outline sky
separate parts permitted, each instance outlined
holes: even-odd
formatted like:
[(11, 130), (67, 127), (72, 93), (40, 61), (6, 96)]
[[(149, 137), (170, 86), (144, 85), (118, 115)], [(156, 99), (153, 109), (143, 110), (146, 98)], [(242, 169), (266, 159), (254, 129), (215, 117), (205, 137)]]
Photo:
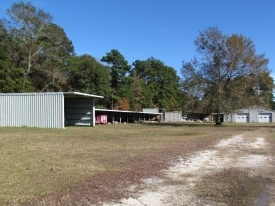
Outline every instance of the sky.
[[(240, 34), (252, 40), (256, 47), (256, 53), (259, 54), (265, 53), (265, 57), (269, 59), (269, 68), (271, 71), (271, 76), (275, 78), (275, 0), (76, 0), (31, 0), (31, 4), (40, 9), (51, 14), (54, 23), (63, 28), (68, 38), (72, 41), (77, 55), (89, 54), (99, 60), (113, 49), (117, 49), (131, 65), (136, 60), (145, 60), (152, 57), (161, 61), (166, 65), (175, 68), (179, 77), (183, 61), (187, 62), (197, 55), (194, 41), (200, 32), (210, 27), (217, 26), (225, 35)], [(18, 0), (1, 0), (0, 9), (0, 18), (5, 17), (6, 11), (14, 3), (21, 2)]]

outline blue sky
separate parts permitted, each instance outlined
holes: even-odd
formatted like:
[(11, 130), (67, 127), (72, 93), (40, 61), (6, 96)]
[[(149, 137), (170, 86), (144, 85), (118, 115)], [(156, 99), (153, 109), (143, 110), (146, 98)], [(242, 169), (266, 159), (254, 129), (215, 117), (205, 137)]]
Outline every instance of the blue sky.
[[(104, 55), (112, 49), (117, 49), (131, 65), (136, 60), (145, 60), (151, 57), (158, 59), (177, 70), (180, 77), (180, 69), (182, 65), (182, 61), (190, 61), (196, 54), (194, 42), (199, 32), (211, 26), (216, 26), (225, 34), (241, 34), (251, 39), (255, 43), (257, 54), (264, 53), (270, 61), (269, 68), (273, 70), (271, 76), (275, 77), (275, 0), (157, 0), (49, 0), (32, 0), (31, 3), (35, 6), (49, 13), (53, 16), (53, 22), (64, 29), (68, 37), (73, 43), (77, 55), (89, 54), (100, 60)], [(20, 1), (6, 0), (1, 0), (0, 10), (1, 18), (5, 15), (7, 8), (10, 8), (12, 4)]]

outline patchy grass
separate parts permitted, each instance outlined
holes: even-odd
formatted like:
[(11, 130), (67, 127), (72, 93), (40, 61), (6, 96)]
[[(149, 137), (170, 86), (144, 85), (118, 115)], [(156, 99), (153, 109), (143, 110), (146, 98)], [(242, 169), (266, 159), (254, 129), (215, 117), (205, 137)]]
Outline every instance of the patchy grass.
[(64, 130), (56, 129), (16, 128), (0, 128), (0, 168), (0, 205), (70, 205), (91, 203), (95, 204), (102, 201), (117, 199), (128, 195), (124, 188), (134, 183), (138, 183), (141, 179), (159, 175), (160, 170), (168, 168), (170, 162), (180, 156), (184, 157), (200, 150), (209, 148), (222, 138), (226, 138), (242, 131), (258, 129), (256, 127), (225, 124), (221, 127), (216, 127), (212, 124), (142, 124), (110, 125), (98, 126), (94, 128), (70, 127)]
[[(196, 185), (196, 189), (197, 197), (203, 200), (206, 204), (210, 204), (224, 203), (227, 205), (241, 206), (245, 206), (254, 205), (254, 201), (259, 201), (255, 197), (259, 199), (258, 194), (264, 194), (266, 189), (267, 181), (260, 177), (256, 176), (251, 176), (245, 171), (238, 170), (233, 168), (229, 168), (213, 174), (205, 176), (202, 181), (198, 182)], [(261, 201), (268, 201), (269, 195), (265, 200), (261, 198)]]

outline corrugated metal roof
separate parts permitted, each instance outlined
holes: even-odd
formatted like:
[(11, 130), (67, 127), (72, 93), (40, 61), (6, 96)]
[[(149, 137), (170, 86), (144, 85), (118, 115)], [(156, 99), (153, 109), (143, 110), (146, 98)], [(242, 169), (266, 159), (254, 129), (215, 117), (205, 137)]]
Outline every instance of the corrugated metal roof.
[(102, 111), (111, 112), (115, 112), (130, 113), (134, 113), (149, 114), (161, 114), (163, 113), (159, 113), (147, 112), (143, 112), (139, 111), (141, 112), (131, 111), (120, 110), (116, 110), (102, 109), (95, 109), (95, 111)]
[(96, 95), (84, 93), (78, 92), (63, 92), (65, 98), (66, 97), (86, 97), (90, 98), (88, 97), (93, 98), (105, 98), (102, 96)]
[(35, 95), (52, 95), (63, 94), (65, 98), (79, 97), (88, 98), (105, 98), (102, 96), (96, 95), (84, 93), (78, 92), (34, 92), (32, 93), (0, 93), (0, 96), (18, 96)]

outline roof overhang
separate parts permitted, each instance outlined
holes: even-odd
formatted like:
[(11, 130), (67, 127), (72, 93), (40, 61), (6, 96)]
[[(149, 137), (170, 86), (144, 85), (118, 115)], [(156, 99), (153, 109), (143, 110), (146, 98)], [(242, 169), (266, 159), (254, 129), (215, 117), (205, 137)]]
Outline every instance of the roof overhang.
[(142, 112), (132, 111), (120, 110), (116, 110), (102, 109), (95, 109), (95, 111), (99, 111), (112, 112), (128, 113), (135, 113), (146, 114), (159, 115), (163, 113), (158, 113), (146, 112)]
[(62, 95), (66, 98), (105, 98), (102, 96), (96, 95), (84, 93), (76, 92), (31, 92), (27, 93), (0, 93), (0, 96), (22, 96), (31, 95), (29, 96), (38, 95)]
[(63, 92), (64, 96), (64, 97), (69, 98), (75, 98), (77, 97), (80, 98), (78, 97), (83, 98), (105, 98), (102, 96), (96, 95), (84, 93), (76, 92)]

